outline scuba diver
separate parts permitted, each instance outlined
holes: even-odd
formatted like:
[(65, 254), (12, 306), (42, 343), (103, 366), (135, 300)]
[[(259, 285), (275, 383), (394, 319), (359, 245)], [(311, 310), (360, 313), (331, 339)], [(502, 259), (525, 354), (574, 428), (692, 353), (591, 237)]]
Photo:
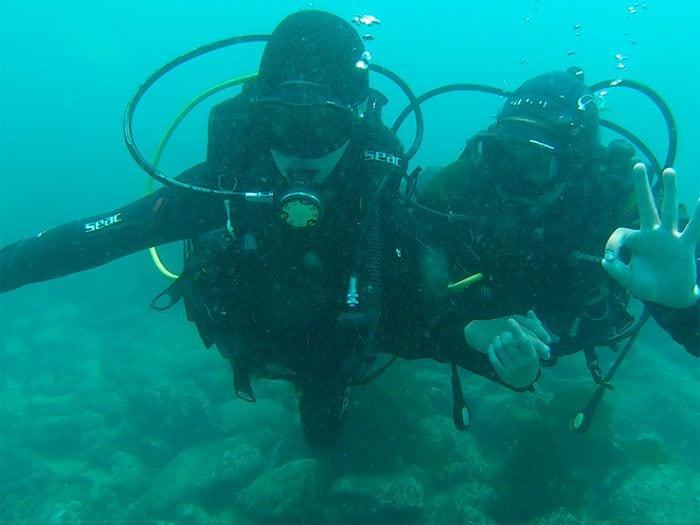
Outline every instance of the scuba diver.
[[(310, 446), (330, 447), (339, 439), (351, 386), (368, 381), (378, 350), (393, 346), (407, 327), (421, 327), (421, 344), (438, 347), (446, 354), (455, 337), (427, 324), (441, 298), (428, 297), (418, 263), (424, 247), (415, 241), (407, 208), (399, 200), (399, 187), (406, 170), (406, 159), (397, 136), (382, 124), (380, 111), (386, 99), (369, 87), (369, 66), (362, 40), (351, 25), (332, 14), (308, 9), (286, 17), (266, 40), (257, 76), (248, 80), (238, 95), (220, 103), (210, 110), (207, 160), (170, 180), (141, 157), (129, 132), (134, 105), (156, 76), (183, 62), (184, 56), (163, 67), (140, 88), (127, 109), (126, 144), (141, 167), (167, 186), (116, 210), (64, 224), (0, 249), (0, 293), (91, 268), (137, 251), (182, 239), (186, 242), (186, 259), (181, 275), (151, 305), (165, 310), (183, 298), (188, 319), (194, 322), (206, 347), (215, 345), (231, 366), (235, 394), (249, 401), (255, 401), (251, 377), (292, 380), (297, 390), (303, 432)], [(475, 355), (475, 372), (489, 374), (487, 359)], [(258, 36), (230, 41), (259, 41)]]
[[(594, 348), (613, 345), (636, 333), (641, 326), (627, 310), (630, 294), (644, 301), (649, 313), (691, 354), (700, 356), (700, 307), (697, 288), (696, 245), (700, 237), (700, 205), (682, 233), (678, 231), (678, 212), (674, 171), (663, 170), (664, 196), (660, 220), (643, 163), (635, 163), (633, 145), (618, 138), (605, 147), (600, 143), (598, 110), (591, 90), (584, 83), (580, 69), (546, 73), (526, 81), (508, 97), (492, 126), (470, 139), (458, 160), (427, 177), (413, 203), (416, 212), (430, 218), (432, 236), (445, 251), (453, 278), (471, 274), (480, 276), (466, 290), (450, 298), (460, 315), (464, 340), (471, 351), (486, 355), (501, 378), (511, 383), (531, 383), (538, 372), (537, 367), (522, 368), (520, 377), (510, 377), (506, 366), (518, 352), (546, 346), (542, 363), (551, 367), (560, 356), (584, 350), (592, 376), (600, 384), (605, 383)], [(637, 207), (641, 218), (641, 230), (619, 229), (611, 234), (617, 225), (633, 225)]]
[(291, 379), (297, 387), (303, 431), (310, 446), (328, 447), (338, 439), (347, 406), (350, 381), (364, 374), (373, 357), (381, 300), (382, 245), (378, 245), (387, 203), (399, 184), (404, 166), (400, 141), (380, 122), (380, 96), (371, 93), (362, 40), (351, 25), (332, 14), (308, 9), (286, 17), (268, 38), (256, 78), (246, 83), (240, 94), (215, 106), (210, 113), (207, 161), (184, 171), (174, 183), (113, 211), (60, 226), (2, 248), (0, 255), (0, 292), (94, 267), (137, 251), (179, 240), (189, 240), (188, 255), (181, 275), (153, 304), (160, 310), (184, 298), (188, 318), (194, 321), (207, 348), (215, 344), (232, 369), (236, 394), (253, 402), (251, 376)]

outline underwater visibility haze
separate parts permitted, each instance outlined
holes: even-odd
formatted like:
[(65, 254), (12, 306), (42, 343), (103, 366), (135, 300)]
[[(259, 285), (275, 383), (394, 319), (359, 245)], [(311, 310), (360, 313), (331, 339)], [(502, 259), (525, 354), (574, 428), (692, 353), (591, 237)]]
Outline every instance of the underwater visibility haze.
[[(318, 451), (304, 443), (294, 387), (285, 381), (255, 380), (256, 404), (235, 397), (229, 367), (215, 349), (206, 349), (181, 305), (161, 313), (150, 308), (153, 298), (169, 285), (143, 251), (100, 267), (0, 295), (0, 524), (83, 524), (501, 524), (700, 524), (700, 365), (652, 321), (644, 327), (602, 399), (591, 428), (584, 435), (571, 430), (571, 419), (597, 389), (580, 352), (543, 371), (533, 393), (516, 393), (468, 372), (461, 372), (463, 395), (471, 408), (472, 424), (462, 433), (453, 426), (450, 366), (426, 360), (397, 361), (372, 383), (353, 389), (346, 426), (336, 447)], [(0, 238), (2, 247), (56, 225), (116, 208), (145, 194), (147, 177), (131, 158), (122, 138), (124, 108), (143, 81), (166, 62), (199, 46), (236, 35), (269, 34), (284, 17), (299, 10), (326, 9), (348, 21), (370, 14), (377, 22), (353, 22), (375, 63), (393, 70), (418, 95), (448, 83), (476, 83), (511, 91), (531, 76), (575, 66), (583, 69), (587, 84), (618, 79), (637, 81), (651, 87), (669, 106), (677, 124), (678, 144), (676, 159), (680, 200), (691, 212), (700, 190), (700, 83), (696, 29), (700, 5), (676, 0), (573, 2), (562, 0), (406, 2), (203, 0), (199, 2), (59, 2), (5, 0), (0, 3)], [(248, 43), (220, 50), (182, 65), (148, 90), (134, 115), (134, 137), (149, 160), (175, 115), (195, 96), (219, 82), (256, 72), (264, 44)], [(445, 165), (457, 159), (467, 139), (493, 122), (505, 98), (482, 93), (454, 91), (424, 103), (424, 140), (408, 169)], [(642, 139), (661, 161), (666, 157), (666, 125), (654, 102), (635, 91), (612, 88), (596, 98), (601, 118), (616, 122)], [(173, 176), (206, 158), (208, 109), (238, 92), (236, 88), (213, 95), (191, 112), (173, 134), (158, 167)], [(383, 119), (391, 124), (408, 102), (397, 85), (372, 71), (369, 82), (390, 98)], [(159, 250), (168, 267), (182, 268), (180, 243)], [(405, 147), (411, 146), (416, 130), (412, 115), (398, 131)], [(607, 349), (599, 351), (603, 371), (609, 369), (617, 355)], [(605, 143), (616, 136), (605, 129)]]

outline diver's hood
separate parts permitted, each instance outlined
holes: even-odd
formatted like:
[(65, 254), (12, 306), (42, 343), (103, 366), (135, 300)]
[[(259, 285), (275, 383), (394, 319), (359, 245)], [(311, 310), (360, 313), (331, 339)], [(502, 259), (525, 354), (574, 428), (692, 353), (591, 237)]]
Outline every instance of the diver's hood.
[(330, 174), (335, 168), (341, 158), (347, 149), (349, 144), (349, 139), (338, 148), (323, 156), (316, 158), (306, 158), (286, 155), (278, 150), (271, 150), (271, 154), (277, 167), (285, 179), (292, 184), (301, 184), (318, 186), (322, 185)]

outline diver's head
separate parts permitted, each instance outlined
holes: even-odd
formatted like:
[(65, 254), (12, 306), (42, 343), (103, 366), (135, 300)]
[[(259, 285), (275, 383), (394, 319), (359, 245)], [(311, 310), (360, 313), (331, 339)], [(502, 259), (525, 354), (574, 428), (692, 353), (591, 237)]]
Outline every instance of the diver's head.
[(284, 19), (273, 32), (263, 53), (258, 76), (258, 95), (252, 111), (253, 121), (282, 175), (293, 184), (321, 184), (332, 171), (347, 148), (354, 124), (369, 93), (368, 67), (363, 59), (364, 47), (362, 40), (352, 26), (341, 18), (326, 12), (310, 10), (295, 13)]
[(526, 81), (510, 96), (497, 116), (497, 122), (488, 131), (478, 134), (473, 141), (478, 154), (478, 158), (493, 177), (499, 191), (512, 202), (539, 207), (545, 207), (557, 200), (576, 172), (593, 154), (598, 141), (599, 127), (598, 110), (591, 92), (582, 81), (582, 76), (572, 71), (546, 73)]

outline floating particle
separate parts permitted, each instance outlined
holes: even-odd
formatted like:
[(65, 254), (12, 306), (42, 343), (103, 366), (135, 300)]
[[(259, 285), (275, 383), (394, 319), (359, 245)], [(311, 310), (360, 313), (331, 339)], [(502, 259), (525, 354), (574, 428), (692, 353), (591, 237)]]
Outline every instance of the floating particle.
[(607, 109), (607, 102), (606, 98), (605, 98), (609, 91), (605, 90), (601, 90), (603, 91), (598, 92), (596, 96), (597, 97), (596, 104), (599, 110), (603, 110)]
[(577, 51), (575, 50), (568, 50), (567, 52), (567, 56), (572, 56), (577, 54)]
[(617, 69), (626, 70), (628, 69), (624, 61), (629, 59), (629, 57), (624, 55), (620, 53), (616, 53), (614, 58), (619, 62), (616, 66)]
[(637, 13), (637, 11), (636, 7), (632, 6), (628, 7), (628, 14), (633, 15)]
[(521, 58), (519, 61), (520, 64), (523, 65), (527, 65), (528, 63), (528, 59), (526, 58)]
[(576, 25), (575, 23), (573, 27), (574, 31), (576, 31), (580, 30), (582, 26), (580, 26), (582, 25), (577, 23)]
[(368, 63), (362, 60), (360, 60), (356, 62), (356, 68), (360, 70), (365, 70), (369, 69), (369, 67)]
[(525, 22), (527, 23), (531, 23), (532, 19), (530, 16), (526, 16), (528, 17), (525, 17)]
[(363, 25), (368, 27), (376, 24), (380, 24), (381, 22), (379, 19), (372, 15), (368, 15), (355, 15), (352, 20), (352, 23), (359, 25)]
[(371, 41), (375, 40), (375, 38), (372, 34), (366, 33), (362, 35), (361, 36), (362, 40), (367, 41)]
[(362, 53), (360, 60), (356, 63), (356, 67), (361, 70), (365, 70), (369, 69), (369, 65), (372, 59), (372, 57), (369, 51), (366, 51)]
[(577, 37), (579, 37), (583, 34), (579, 31), (577, 32), (576, 32), (573, 34)]

